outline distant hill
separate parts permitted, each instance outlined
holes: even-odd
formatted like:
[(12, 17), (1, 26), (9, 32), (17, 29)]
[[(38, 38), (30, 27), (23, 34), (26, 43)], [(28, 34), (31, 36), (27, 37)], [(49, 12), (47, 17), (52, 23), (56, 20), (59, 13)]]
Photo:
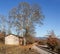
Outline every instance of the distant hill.
[(35, 37), (35, 39), (40, 40), (46, 40), (47, 37)]

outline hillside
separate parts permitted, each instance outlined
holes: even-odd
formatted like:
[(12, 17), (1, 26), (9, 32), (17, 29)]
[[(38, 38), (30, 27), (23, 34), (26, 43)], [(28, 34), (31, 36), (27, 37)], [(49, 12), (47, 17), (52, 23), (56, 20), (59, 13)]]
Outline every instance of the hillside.
[(0, 46), (0, 54), (39, 54), (34, 50), (29, 48), (33, 47), (31, 46), (33, 45), (23, 46), (8, 46), (2, 45), (4, 46)]

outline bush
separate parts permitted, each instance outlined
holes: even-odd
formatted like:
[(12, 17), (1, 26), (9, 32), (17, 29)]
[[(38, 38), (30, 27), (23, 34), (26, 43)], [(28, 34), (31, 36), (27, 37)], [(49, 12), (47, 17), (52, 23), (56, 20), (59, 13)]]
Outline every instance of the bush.
[(39, 45), (43, 45), (46, 44), (42, 41), (39, 41), (38, 43)]
[(47, 44), (48, 46), (52, 51), (56, 49), (55, 48), (57, 47), (57, 40), (54, 38), (50, 38), (47, 40)]

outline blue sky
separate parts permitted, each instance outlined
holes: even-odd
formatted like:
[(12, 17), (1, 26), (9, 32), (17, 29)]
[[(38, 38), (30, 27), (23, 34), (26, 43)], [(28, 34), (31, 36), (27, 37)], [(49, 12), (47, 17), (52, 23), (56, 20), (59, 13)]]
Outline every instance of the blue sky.
[(42, 36), (42, 37), (48, 33), (48, 31), (53, 30), (54, 30), (56, 35), (59, 36), (60, 34), (60, 0), (0, 0), (0, 14), (6, 15), (7, 17), (9, 10), (12, 10), (10, 9), (16, 6), (21, 2), (25, 2), (23, 1), (30, 3), (31, 4), (36, 3), (41, 6), (43, 14), (45, 15), (45, 18), (43, 22), (45, 24), (40, 27), (36, 26), (36, 33), (37, 31), (36, 36)]

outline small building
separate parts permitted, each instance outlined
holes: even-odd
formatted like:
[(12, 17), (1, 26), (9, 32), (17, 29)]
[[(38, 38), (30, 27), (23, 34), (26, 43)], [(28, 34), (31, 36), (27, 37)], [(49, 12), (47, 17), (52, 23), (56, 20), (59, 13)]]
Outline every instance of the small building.
[(5, 45), (26, 45), (26, 41), (24, 37), (22, 37), (15, 35), (7, 35), (5, 38)]
[(8, 45), (19, 45), (19, 37), (18, 37), (15, 35), (9, 35), (5, 37), (5, 44)]

